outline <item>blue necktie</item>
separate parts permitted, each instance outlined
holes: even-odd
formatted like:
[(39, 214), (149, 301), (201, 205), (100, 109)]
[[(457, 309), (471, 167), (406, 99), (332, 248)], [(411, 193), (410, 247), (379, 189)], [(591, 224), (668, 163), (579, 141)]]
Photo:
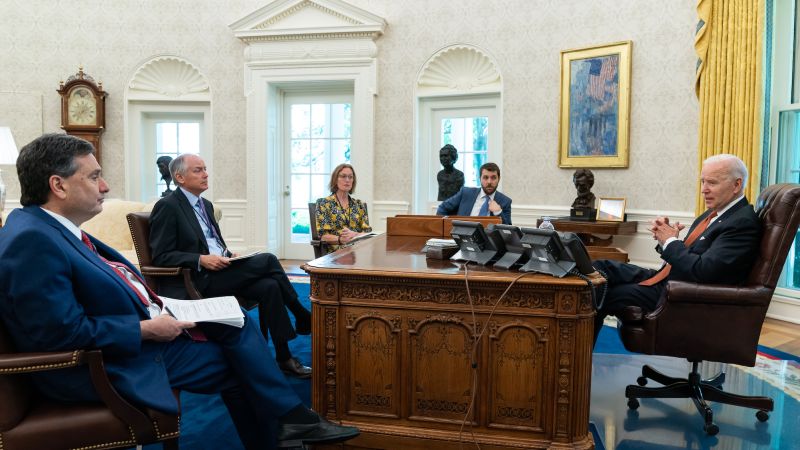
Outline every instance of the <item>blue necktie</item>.
[(486, 195), (485, 200), (479, 211), (478, 215), (481, 216), (488, 216), (489, 214), (489, 204), (491, 200), (490, 196)]

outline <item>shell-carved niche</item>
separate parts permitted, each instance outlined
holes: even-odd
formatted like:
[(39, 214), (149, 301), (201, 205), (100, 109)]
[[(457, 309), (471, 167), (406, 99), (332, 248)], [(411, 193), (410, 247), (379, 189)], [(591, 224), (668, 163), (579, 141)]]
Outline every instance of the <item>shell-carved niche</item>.
[(485, 52), (475, 47), (467, 45), (454, 45), (441, 50), (431, 57), (423, 67), (417, 81), (419, 92), (424, 94), (439, 93), (459, 94), (497, 92), (501, 92), (501, 75), (497, 66)]
[(210, 87), (207, 79), (196, 66), (181, 58), (174, 56), (158, 56), (144, 63), (137, 69), (128, 85), (129, 91), (129, 98), (136, 99), (196, 100), (210, 101)]

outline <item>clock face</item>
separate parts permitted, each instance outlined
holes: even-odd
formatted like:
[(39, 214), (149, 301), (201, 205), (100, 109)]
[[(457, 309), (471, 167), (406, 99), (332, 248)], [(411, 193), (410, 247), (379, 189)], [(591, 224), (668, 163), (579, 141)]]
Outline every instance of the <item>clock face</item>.
[(68, 123), (71, 125), (97, 125), (97, 101), (91, 91), (82, 87), (80, 87), (73, 90), (70, 94), (68, 102)]

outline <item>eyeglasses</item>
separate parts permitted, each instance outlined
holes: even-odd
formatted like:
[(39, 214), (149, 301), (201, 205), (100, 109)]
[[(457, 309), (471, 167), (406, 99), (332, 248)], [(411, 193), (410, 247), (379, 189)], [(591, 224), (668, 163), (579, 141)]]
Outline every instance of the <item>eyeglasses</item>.
[(354, 175), (340, 174), (338, 176), (339, 179), (352, 180), (354, 179)]

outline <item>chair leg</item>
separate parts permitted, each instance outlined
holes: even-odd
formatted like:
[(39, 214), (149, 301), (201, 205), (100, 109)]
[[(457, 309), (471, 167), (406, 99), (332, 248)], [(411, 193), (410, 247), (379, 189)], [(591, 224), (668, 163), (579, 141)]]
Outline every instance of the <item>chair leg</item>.
[[(648, 365), (644, 365), (642, 368), (642, 376), (636, 381), (640, 386), (644, 386), (646, 384), (646, 380), (649, 379), (666, 386), (680, 382), (684, 382), (687, 380), (684, 378), (677, 378), (666, 375)], [(644, 379), (644, 382), (641, 380)]]
[(714, 386), (704, 385), (702, 387), (705, 398), (710, 401), (755, 409), (766, 411), (772, 411), (774, 408), (774, 403), (772, 399), (768, 397), (758, 396), (746, 396), (723, 391)]

